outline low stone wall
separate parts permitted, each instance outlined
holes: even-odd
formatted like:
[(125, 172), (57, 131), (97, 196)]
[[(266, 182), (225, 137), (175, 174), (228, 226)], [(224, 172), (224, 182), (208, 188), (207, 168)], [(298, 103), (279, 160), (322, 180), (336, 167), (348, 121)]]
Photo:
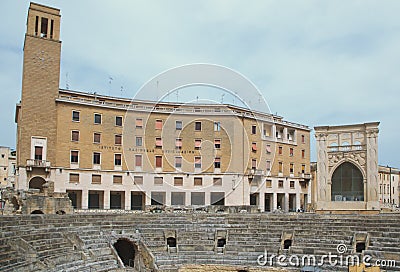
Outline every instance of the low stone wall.
[(289, 270), (281, 268), (251, 268), (235, 266), (215, 265), (186, 265), (179, 268), (178, 272), (238, 272), (242, 271), (251, 272), (274, 272), (279, 271), (283, 272), (294, 271), (296, 270)]

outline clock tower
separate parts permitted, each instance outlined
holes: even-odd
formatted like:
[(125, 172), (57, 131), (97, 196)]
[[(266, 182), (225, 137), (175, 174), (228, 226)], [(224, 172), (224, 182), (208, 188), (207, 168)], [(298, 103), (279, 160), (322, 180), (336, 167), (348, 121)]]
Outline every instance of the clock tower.
[[(31, 179), (38, 176), (43, 177), (43, 181), (47, 181), (51, 179), (50, 174), (50, 169), (56, 165), (55, 158), (55, 148), (57, 136), (56, 100), (59, 90), (60, 64), (61, 41), (60, 40), (60, 10), (58, 9), (34, 3), (30, 3), (28, 14), (24, 46), (22, 89), (21, 101), (17, 106), (16, 112), (17, 132), (17, 162), (19, 169), (19, 176), (17, 184), (17, 189), (25, 189), (29, 188)], [(37, 185), (30, 186), (34, 189)]]

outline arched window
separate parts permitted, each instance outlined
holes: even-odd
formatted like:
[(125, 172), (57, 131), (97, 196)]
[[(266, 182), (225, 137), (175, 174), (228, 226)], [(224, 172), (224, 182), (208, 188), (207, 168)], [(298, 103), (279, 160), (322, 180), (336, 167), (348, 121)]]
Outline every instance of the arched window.
[(359, 141), (355, 141), (354, 144), (354, 149), (357, 150), (361, 150), (362, 148), (361, 142)]
[(329, 147), (329, 151), (334, 151), (332, 152), (338, 151), (338, 144), (335, 142), (334, 142), (330, 144)]
[(341, 145), (341, 151), (350, 151), (350, 144), (347, 142), (343, 142)]
[(42, 193), (43, 191), (43, 185), (47, 182), (41, 177), (34, 177), (30, 180), (29, 184), (29, 188), (35, 189), (39, 189)]
[(353, 164), (348, 162), (343, 162), (334, 172), (332, 176), (331, 197), (332, 201), (364, 201), (364, 191), (363, 176), (360, 170)]

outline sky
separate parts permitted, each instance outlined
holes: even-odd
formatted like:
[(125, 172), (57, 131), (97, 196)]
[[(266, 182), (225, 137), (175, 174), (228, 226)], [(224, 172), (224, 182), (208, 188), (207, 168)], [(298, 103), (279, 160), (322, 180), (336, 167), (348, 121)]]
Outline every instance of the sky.
[[(398, 103), (400, 99), (400, 21), (399, 17), (400, 1), (371, 1), (367, 0), (351, 1), (263, 1), (238, 1), (234, 0), (218, 1), (183, 1), (79, 0), (38, 0), (39, 3), (60, 8), (62, 16), (61, 29), (62, 51), (60, 87), (69, 89), (115, 96), (132, 97), (148, 80), (167, 69), (191, 63), (210, 63), (228, 67), (242, 74), (257, 86), (266, 100), (272, 112), (282, 116), (287, 120), (307, 125), (311, 128), (322, 125), (334, 125), (380, 121), (379, 148), (379, 164), (399, 167), (400, 146), (397, 139), (400, 110)], [(23, 46), (29, 0), (0, 0), (0, 122), (2, 130), (0, 134), (0, 145), (15, 147), (16, 126), (14, 122), (15, 104), (20, 100), (22, 79)], [(315, 141), (313, 136), (311, 160), (315, 160)]]

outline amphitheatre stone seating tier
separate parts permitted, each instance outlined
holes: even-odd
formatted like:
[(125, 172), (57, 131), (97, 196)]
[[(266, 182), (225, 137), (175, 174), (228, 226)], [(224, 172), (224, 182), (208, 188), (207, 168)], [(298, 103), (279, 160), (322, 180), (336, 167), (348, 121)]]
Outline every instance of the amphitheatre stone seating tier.
[[(353, 255), (361, 258), (368, 253), (374, 259), (396, 260), (396, 267), (389, 267), (384, 271), (400, 271), (400, 214), (364, 215), (321, 215), (301, 213), (297, 214), (252, 214), (246, 213), (230, 214), (216, 213), (212, 214), (200, 213), (150, 213), (112, 214), (91, 212), (69, 215), (38, 215), (4, 216), (0, 217), (0, 271), (109, 271), (124, 270), (122, 260), (112, 245), (120, 239), (127, 239), (137, 245), (139, 255), (147, 251), (151, 254), (137, 262), (145, 268), (151, 258), (154, 265), (153, 271), (177, 271), (180, 265), (194, 264), (231, 265), (257, 267), (257, 258), (266, 251), (268, 255), (279, 254), (302, 256), (313, 254), (317, 260), (328, 253), (337, 254), (337, 246), (341, 244), (348, 248), (344, 256)], [(325, 260), (322, 271), (347, 271), (347, 266), (332, 266)], [(360, 243), (365, 244), (365, 248), (355, 250)], [(167, 243), (169, 237), (173, 242)]]

